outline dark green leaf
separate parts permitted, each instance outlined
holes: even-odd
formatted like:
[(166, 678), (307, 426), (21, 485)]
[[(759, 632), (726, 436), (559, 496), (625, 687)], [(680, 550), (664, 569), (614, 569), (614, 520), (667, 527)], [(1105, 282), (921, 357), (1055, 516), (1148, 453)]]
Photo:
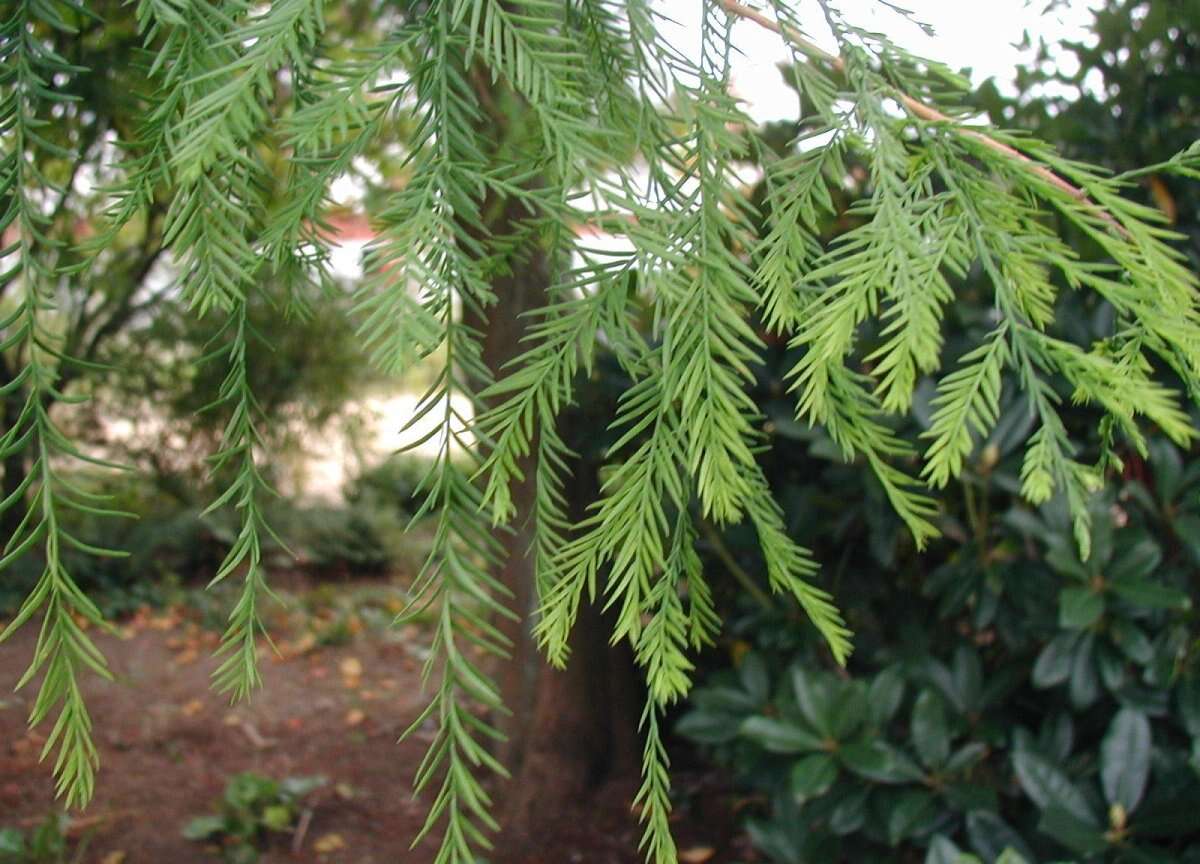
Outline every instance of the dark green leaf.
[(760, 710), (767, 700), (760, 700), (741, 687), (733, 686), (716, 685), (695, 691), (690, 700), (694, 707), (718, 714), (739, 714), (754, 713)]
[(1162, 553), (1158, 543), (1148, 537), (1144, 537), (1122, 552), (1106, 569), (1106, 574), (1112, 582), (1123, 582), (1129, 580), (1141, 580), (1150, 577), (1162, 562)]
[(1053, 762), (1065, 763), (1072, 750), (1075, 737), (1074, 724), (1070, 713), (1065, 711), (1057, 711), (1044, 721), (1039, 731), (1037, 750)]
[(914, 782), (923, 776), (920, 769), (907, 754), (881, 740), (875, 739), (860, 739), (844, 745), (837, 752), (838, 758), (846, 768), (864, 778), (882, 783), (895, 783)]
[(1101, 779), (1106, 798), (1110, 804), (1120, 804), (1127, 813), (1133, 813), (1143, 796), (1149, 774), (1151, 753), (1151, 731), (1149, 722), (1143, 714), (1124, 707), (1116, 715), (1110, 725), (1101, 745)]
[(932, 794), (922, 789), (907, 789), (899, 794), (898, 799), (888, 808), (887, 825), (888, 844), (895, 847), (903, 840), (919, 833), (921, 829), (936, 812), (935, 798)]
[(790, 776), (790, 791), (797, 804), (802, 804), (809, 799), (818, 797), (826, 793), (838, 777), (838, 766), (833, 757), (825, 753), (817, 753), (804, 757), (793, 766)]
[(910, 723), (912, 744), (918, 755), (927, 768), (935, 769), (943, 765), (949, 756), (950, 743), (949, 732), (941, 699), (931, 690), (926, 689), (921, 692), (914, 705)]
[(759, 716), (748, 718), (742, 722), (739, 732), (741, 736), (747, 738), (770, 752), (788, 754), (822, 751), (824, 744), (821, 738), (809, 731), (785, 720)]
[(965, 744), (953, 753), (945, 763), (943, 767), (945, 772), (951, 774), (963, 772), (969, 769), (987, 756), (988, 746), (982, 742), (975, 741)]
[(942, 789), (947, 802), (953, 810), (964, 813), (976, 810), (998, 810), (998, 797), (995, 789), (991, 786), (970, 782), (950, 783)]
[(1124, 689), (1128, 678), (1126, 672), (1127, 660), (1115, 647), (1106, 642), (1100, 642), (1095, 645), (1094, 654), (1096, 666), (1100, 679), (1106, 689), (1113, 693), (1119, 693)]
[(760, 655), (753, 651), (749, 651), (743, 657), (737, 673), (745, 691), (760, 705), (768, 701), (770, 697), (770, 682), (765, 663)]
[(1026, 794), (1040, 810), (1053, 806), (1066, 810), (1082, 822), (1092, 823), (1096, 821), (1085, 796), (1059, 768), (1031, 750), (1019, 750), (1013, 756), (1013, 763), (1019, 783)]
[(861, 681), (842, 682), (831, 688), (832, 692), (827, 717), (833, 739), (840, 741), (844, 741), (854, 734), (867, 719), (869, 702), (867, 688)]
[(1077, 632), (1060, 633), (1045, 646), (1039, 654), (1032, 670), (1032, 682), (1035, 687), (1043, 689), (1061, 684), (1069, 678), (1074, 650), (1079, 637)]
[(830, 829), (839, 836), (844, 836), (860, 830), (865, 820), (867, 797), (869, 793), (869, 789), (863, 785), (850, 790), (845, 796), (834, 808), (830, 815), (829, 823)]
[(805, 859), (799, 838), (793, 836), (794, 832), (787, 830), (791, 827), (778, 821), (750, 820), (747, 824), (746, 829), (755, 847), (768, 855), (771, 860), (787, 864), (805, 864)]
[(957, 703), (963, 711), (979, 711), (983, 688), (983, 672), (978, 653), (967, 645), (960, 645), (954, 654), (952, 674), (957, 697)]
[(1175, 533), (1183, 547), (1187, 550), (1194, 565), (1200, 565), (1200, 515), (1192, 514), (1182, 514), (1174, 520)]
[(903, 675), (897, 667), (890, 667), (877, 674), (872, 680), (868, 693), (868, 709), (872, 725), (876, 728), (881, 728), (891, 721), (903, 701), (905, 688)]
[(1068, 689), (1072, 704), (1078, 708), (1086, 708), (1096, 701), (1100, 693), (1100, 686), (1093, 656), (1095, 641), (1094, 633), (1086, 632), (1077, 645), (1072, 661), (1072, 666)]
[(1119, 619), (1113, 622), (1110, 634), (1113, 641), (1130, 661), (1140, 665), (1147, 665), (1153, 660), (1153, 646), (1150, 640), (1137, 625), (1124, 619)]
[(1028, 846), (1017, 832), (995, 812), (986, 810), (969, 812), (966, 822), (968, 839), (973, 850), (986, 862), (993, 862), (1003, 854), (1006, 849), (1012, 849), (1031, 861), (1035, 860)]
[(1107, 842), (1102, 831), (1089, 820), (1083, 820), (1067, 810), (1056, 805), (1052, 805), (1043, 811), (1038, 824), (1039, 831), (1053, 838), (1058, 842), (1080, 855), (1087, 857), (1100, 854), (1107, 848)]
[(1104, 614), (1105, 603), (1102, 595), (1087, 588), (1065, 588), (1059, 594), (1059, 627), (1077, 630), (1089, 628)]
[(1123, 600), (1133, 605), (1150, 609), (1185, 610), (1192, 608), (1190, 598), (1183, 592), (1178, 589), (1146, 579), (1131, 579), (1112, 583), (1111, 590)]
[(1176, 691), (1176, 697), (1180, 718), (1185, 729), (1194, 738), (1200, 738), (1200, 675), (1192, 674), (1181, 680)]
[(817, 732), (826, 737), (837, 739), (834, 731), (836, 720), (832, 709), (834, 700), (831, 693), (832, 683), (826, 676), (795, 665), (791, 671), (793, 690), (797, 704), (805, 718)]
[(676, 733), (691, 740), (705, 744), (721, 744), (738, 737), (740, 721), (736, 715), (712, 713), (702, 710), (692, 710), (683, 715), (675, 726)]

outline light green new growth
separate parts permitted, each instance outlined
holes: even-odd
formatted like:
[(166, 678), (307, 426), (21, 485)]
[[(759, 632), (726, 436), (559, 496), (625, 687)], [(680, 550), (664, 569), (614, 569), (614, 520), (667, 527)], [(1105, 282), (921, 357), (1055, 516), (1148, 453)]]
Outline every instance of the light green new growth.
[[(757, 533), (767, 585), (799, 602), (839, 663), (847, 662), (851, 637), (806, 550), (791, 537), (757, 456), (772, 440), (750, 391), (768, 339), (785, 339), (795, 360), (787, 377), (798, 420), (820, 427), (846, 460), (862, 460), (920, 547), (939, 536), (938, 491), (959, 479), (999, 420), (1005, 381), (1016, 381), (1034, 427), (1023, 452), (1022, 495), (1034, 506), (1065, 495), (1083, 556), (1089, 551), (1088, 499), (1112, 463), (1118, 436), (1144, 452), (1147, 425), (1186, 445), (1196, 434), (1177, 386), (1200, 394), (1200, 286), (1160, 214), (1122, 197), (1139, 173), (1107, 176), (1026, 137), (969, 124), (953, 102), (965, 81), (846, 21), (832, 2), (705, 0), (697, 45), (675, 45), (651, 0), (416, 0), (381, 7), (386, 33), (349, 56), (326, 32), (324, 0), (140, 0), (137, 13), (159, 89), (122, 155), (106, 228), (88, 245), (97, 251), (168, 188), (166, 232), (181, 290), (196, 312), (226, 321), (210, 358), (229, 369), (216, 407), (230, 415), (212, 470), (229, 483), (212, 507), (233, 506), (241, 525), (216, 578), (243, 577), (214, 683), (239, 698), (255, 687), (265, 585), (262, 446), (249, 371), (262, 345), (247, 323), (247, 299), (269, 279), (287, 294), (282, 311), (309, 315), (303, 284), (329, 285), (328, 187), (379, 146), (401, 144), (401, 164), (373, 218), (377, 230), (357, 297), (365, 355), (388, 374), (436, 357), (441, 366), (408, 426), (428, 419), (437, 455), (421, 487), (435, 542), (415, 590), (435, 621), (433, 652), (423, 673), (433, 698), (416, 724), (438, 727), (414, 785), (432, 796), (425, 833), (440, 831), (439, 864), (470, 864), (491, 845), (489, 774), (506, 774), (492, 753), (502, 696), (488, 669), (510, 649), (496, 619), (514, 615), (495, 573), (504, 552), (492, 529), (531, 518), (538, 610), (533, 629), (550, 662), (562, 666), (580, 604), (595, 600), (614, 612), (613, 641), (627, 640), (647, 682), (643, 784), (637, 796), (648, 861), (674, 863), (663, 711), (690, 691), (695, 652), (716, 639), (720, 624), (696, 535), (744, 522)], [(103, 623), (61, 564), (63, 543), (102, 555), (61, 530), (62, 509), (104, 510), (61, 473), (62, 457), (83, 458), (42, 406), (63, 357), (45, 323), (61, 273), (43, 204), (61, 191), (35, 169), (56, 104), (54, 77), (85, 74), (45, 48), (38, 28), (68, 31), (88, 13), (72, 0), (16, 0), (0, 34), (4, 288), (16, 287), (0, 347), (20, 357), (30, 400), (0, 441), (0, 455), (24, 449), (34, 467), (22, 490), (0, 506), (29, 508), (19, 533), (7, 539), (0, 568), (25, 553), (44, 558), (43, 576), (4, 637), (41, 612), (43, 628), (27, 679), (46, 671), (30, 723), (61, 710), (47, 744), (68, 804), (87, 803), (97, 760), (76, 673), (106, 668), (80, 621)], [(750, 22), (772, 29), (794, 54), (789, 75), (804, 98), (803, 134), (782, 157), (762, 145), (730, 88), (731, 31)], [(578, 518), (566, 492), (575, 461), (559, 422), (601, 352), (611, 353), (629, 381), (620, 398), (598, 499)], [(536, 242), (558, 272), (542, 308), (526, 319), (526, 352), (502, 371), (485, 367), (479, 323), (507, 315), (490, 284)], [(991, 283), (990, 333), (959, 356), (946, 356), (941, 330), (957, 284), (973, 270)], [(1101, 296), (1116, 313), (1112, 334), (1092, 346), (1065, 341), (1054, 320), (1060, 287)], [(1099, 465), (1080, 462), (1058, 412), (1065, 397), (1094, 405), (1108, 434)], [(935, 388), (929, 429), (915, 442), (897, 431), (923, 382)], [(857, 163), (865, 167), (865, 197), (840, 215), (831, 194)], [(1051, 214), (1090, 237), (1104, 258), (1085, 262), (1053, 231)], [(1200, 177), (1200, 146), (1152, 170)], [(533, 513), (517, 512), (512, 487), (535, 471)], [(838, 43), (835, 55), (808, 41), (810, 11)], [(281, 189), (263, 155), (281, 147), (289, 158)], [(756, 208), (742, 178), (759, 165), (766, 196)], [(497, 201), (523, 205), (520, 224), (495, 224)], [(621, 242), (598, 249), (586, 238), (594, 227)], [(844, 216), (849, 229), (830, 241), (833, 217)], [(497, 104), (511, 112), (495, 130)]]

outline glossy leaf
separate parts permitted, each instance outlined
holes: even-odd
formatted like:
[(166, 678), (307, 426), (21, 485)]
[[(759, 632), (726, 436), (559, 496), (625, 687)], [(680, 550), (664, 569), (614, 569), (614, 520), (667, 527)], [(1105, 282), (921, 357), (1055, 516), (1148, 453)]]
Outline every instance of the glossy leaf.
[(1059, 595), (1059, 625), (1064, 628), (1080, 630), (1089, 628), (1103, 615), (1105, 608), (1104, 597), (1088, 588), (1065, 588)]
[(1013, 757), (1013, 765), (1019, 782), (1026, 795), (1042, 810), (1054, 807), (1066, 811), (1083, 823), (1094, 823), (1095, 817), (1086, 798), (1062, 770), (1031, 750), (1018, 750)]
[(1065, 808), (1054, 805), (1044, 810), (1038, 823), (1039, 831), (1051, 837), (1077, 854), (1088, 857), (1102, 853), (1108, 845), (1103, 833), (1095, 824), (1088, 820), (1082, 819)]
[(1142, 800), (1150, 772), (1152, 742), (1150, 724), (1144, 714), (1124, 707), (1114, 716), (1101, 745), (1101, 779), (1106, 799), (1111, 804), (1120, 804), (1127, 813), (1133, 813)]
[(914, 704), (910, 725), (913, 746), (918, 755), (927, 768), (934, 769), (943, 765), (949, 756), (950, 748), (950, 735), (943, 706), (939, 697), (932, 690), (923, 690)]
[(1060, 684), (1067, 680), (1070, 674), (1075, 648), (1079, 638), (1076, 632), (1064, 632), (1056, 635), (1040, 652), (1033, 667), (1032, 674), (1032, 683), (1039, 688), (1049, 688)]
[(825, 794), (837, 779), (839, 771), (837, 763), (832, 756), (825, 753), (818, 753), (807, 756), (795, 763), (790, 773), (789, 788), (793, 798), (798, 805), (808, 800)]
[(906, 789), (898, 795), (897, 799), (889, 806), (886, 827), (889, 844), (895, 847), (904, 840), (918, 833), (937, 813), (936, 798), (928, 791), (921, 789)]
[(1022, 838), (1003, 818), (993, 811), (980, 810), (969, 813), (966, 820), (967, 835), (972, 849), (985, 861), (994, 861), (1008, 849), (1013, 849), (1029, 860), (1034, 860), (1032, 852)]
[(740, 726), (739, 735), (755, 742), (770, 752), (786, 754), (815, 752), (823, 749), (824, 745), (823, 740), (811, 732), (793, 723), (784, 720), (759, 716), (747, 718)]

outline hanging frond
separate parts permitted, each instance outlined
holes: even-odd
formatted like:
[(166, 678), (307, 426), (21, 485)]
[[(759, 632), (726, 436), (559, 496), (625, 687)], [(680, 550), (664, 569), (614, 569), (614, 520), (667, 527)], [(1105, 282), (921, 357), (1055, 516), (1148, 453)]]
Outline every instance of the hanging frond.
[(259, 606), (271, 593), (266, 583), (262, 547), (265, 536), (283, 545), (264, 518), (263, 503), (276, 494), (257, 466), (255, 451), (264, 445), (258, 426), (263, 417), (249, 382), (249, 357), (254, 335), (246, 319), (246, 303), (240, 302), (216, 338), (221, 340), (228, 332), (228, 342), (209, 354), (205, 362), (225, 362), (228, 370), (219, 390), (218, 400), (208, 408), (230, 413), (223, 432), (221, 448), (210, 458), (210, 474), (219, 480), (227, 471), (233, 474), (225, 489), (204, 511), (206, 516), (230, 504), (240, 520), (235, 538), (212, 580), (209, 587), (242, 570), (242, 591), (231, 612), (217, 654), (227, 655), (213, 672), (213, 683), (218, 692), (228, 693), (233, 701), (245, 700), (261, 683), (257, 658), (257, 636), (267, 637)]
[(0, 398), (21, 402), (8, 427), (0, 431), (0, 455), (7, 471), (24, 462), (24, 477), (0, 503), (0, 513), (24, 511), (0, 550), (0, 574), (27, 554), (41, 558), (41, 574), (12, 621), (0, 633), (1, 643), (40, 613), (40, 628), (31, 663), (16, 684), (17, 690), (41, 678), (27, 721), (33, 727), (57, 713), (41, 752), (42, 760), (54, 752), (56, 791), (68, 807), (83, 807), (93, 795), (99, 759), (80, 679), (87, 671), (110, 679), (107, 663), (88, 632), (108, 627), (99, 609), (82, 591), (65, 564), (64, 553), (71, 550), (94, 556), (121, 557), (128, 553), (86, 543), (68, 531), (63, 522), (73, 512), (97, 516), (131, 516), (111, 509), (110, 498), (87, 491), (67, 476), (63, 465), (82, 462), (110, 465), (82, 452), (49, 414), (53, 401), (80, 402), (57, 389), (63, 365), (84, 363), (65, 354), (51, 318), (56, 314), (60, 283), (68, 276), (62, 262), (65, 242), (56, 236), (49, 203), (64, 198), (71, 190), (55, 185), (39, 165), (44, 157), (74, 156), (42, 134), (55, 113), (73, 100), (54, 83), (85, 72), (54, 51), (45, 33), (71, 34), (90, 17), (82, 3), (19, 0), (10, 6), (0, 26), (0, 209), (1, 260), (0, 293), (14, 301), (0, 322), (0, 350), (13, 358), (17, 372), (0, 386)]

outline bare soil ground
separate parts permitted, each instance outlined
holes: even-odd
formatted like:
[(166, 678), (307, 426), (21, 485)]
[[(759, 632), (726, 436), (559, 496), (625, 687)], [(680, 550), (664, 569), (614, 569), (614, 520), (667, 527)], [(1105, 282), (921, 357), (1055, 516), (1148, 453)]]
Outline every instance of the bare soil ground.
[[(275, 779), (320, 774), (329, 781), (305, 800), (306, 811), (295, 830), (268, 837), (262, 847), (264, 864), (301, 861), (325, 864), (428, 864), (435, 845), (428, 839), (413, 851), (408, 846), (423, 822), (424, 806), (409, 793), (411, 778), (433, 730), (424, 728), (400, 744), (396, 740), (424, 705), (418, 675), (427, 639), (417, 627), (398, 633), (364, 625), (353, 612), (338, 621), (340, 645), (319, 644), (312, 611), (276, 615), (270, 626), (281, 656), (263, 651), (263, 689), (250, 703), (232, 706), (208, 687), (217, 632), (200, 626), (195, 610), (178, 606), (156, 611), (144, 610), (119, 624), (117, 634), (97, 636), (116, 681), (87, 680), (86, 691), (102, 763), (93, 804), (71, 822), (72, 840), (88, 839), (85, 861), (110, 864), (209, 864), (220, 860), (220, 849), (182, 838), (181, 829), (193, 817), (213, 812), (229, 777), (246, 770)], [(49, 764), (37, 761), (47, 729), (26, 730), (32, 687), (12, 693), (36, 642), (36, 625), (29, 625), (0, 648), (0, 826), (33, 827), (56, 809)], [(543, 849), (536, 858), (495, 864), (633, 864), (639, 829), (626, 801), (608, 795), (591, 802), (562, 802), (562, 830), (537, 845)], [(693, 818), (680, 823), (681, 848), (694, 862), (715, 864), (734, 859), (709, 836), (715, 829)]]

